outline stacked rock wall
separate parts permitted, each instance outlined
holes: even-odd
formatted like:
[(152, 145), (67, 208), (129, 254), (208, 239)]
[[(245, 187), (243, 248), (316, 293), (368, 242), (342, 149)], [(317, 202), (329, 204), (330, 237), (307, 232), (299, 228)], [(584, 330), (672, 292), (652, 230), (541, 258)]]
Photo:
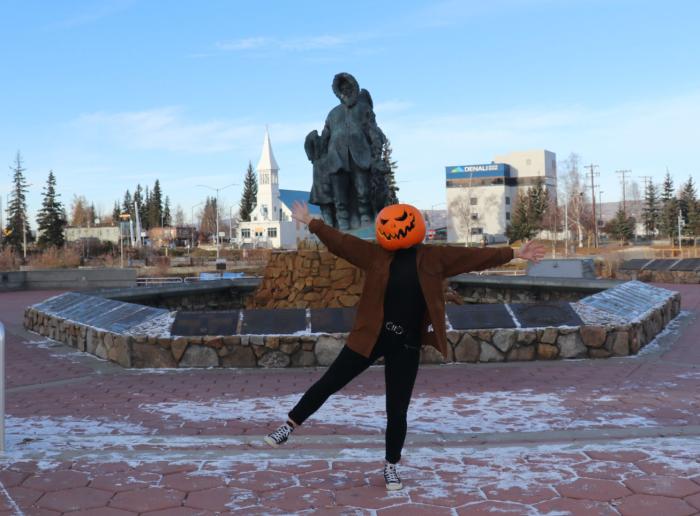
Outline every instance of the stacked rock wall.
[(273, 252), (264, 273), (262, 282), (256, 293), (246, 302), (246, 308), (317, 308), (352, 307), (358, 302), (364, 282), (364, 273), (348, 262), (324, 250), (301, 250), (299, 251), (281, 251)]
[[(344, 345), (347, 334), (255, 335), (188, 337), (169, 336), (168, 332), (151, 335), (119, 333), (89, 326), (52, 315), (30, 306), (25, 312), (24, 327), (42, 335), (127, 367), (296, 367), (329, 365)], [(437, 350), (431, 347), (424, 347), (421, 352), (422, 363), (465, 362), (490, 362), (563, 359), (572, 358), (601, 358), (635, 354), (655, 337), (680, 311), (680, 296), (676, 293), (638, 319), (625, 324), (587, 324), (583, 326), (448, 331), (448, 356), (443, 358)]]

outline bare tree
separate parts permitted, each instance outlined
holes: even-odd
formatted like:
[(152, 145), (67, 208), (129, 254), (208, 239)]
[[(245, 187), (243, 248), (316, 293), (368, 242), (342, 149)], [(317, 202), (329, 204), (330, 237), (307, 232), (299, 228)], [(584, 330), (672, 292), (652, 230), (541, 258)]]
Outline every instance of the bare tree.
[(471, 218), (472, 210), (470, 204), (470, 196), (468, 192), (466, 195), (460, 196), (450, 202), (448, 207), (452, 220), (454, 220), (459, 227), (461, 232), (466, 235), (466, 241), (471, 242), (471, 234), (472, 222)]
[(176, 207), (174, 221), (175, 221), (175, 225), (179, 227), (185, 225), (185, 214), (181, 205), (179, 203)]

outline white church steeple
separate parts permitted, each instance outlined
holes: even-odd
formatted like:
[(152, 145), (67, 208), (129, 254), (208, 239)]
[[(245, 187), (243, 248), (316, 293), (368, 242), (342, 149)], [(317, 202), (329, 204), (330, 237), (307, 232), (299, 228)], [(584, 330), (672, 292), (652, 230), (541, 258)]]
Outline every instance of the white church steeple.
[(270, 140), (269, 131), (266, 129), (264, 140), (260, 159), (256, 168), (258, 173), (258, 186), (257, 203), (259, 210), (259, 215), (261, 220), (280, 220), (279, 182), (278, 177), (279, 167), (275, 159), (272, 149)]

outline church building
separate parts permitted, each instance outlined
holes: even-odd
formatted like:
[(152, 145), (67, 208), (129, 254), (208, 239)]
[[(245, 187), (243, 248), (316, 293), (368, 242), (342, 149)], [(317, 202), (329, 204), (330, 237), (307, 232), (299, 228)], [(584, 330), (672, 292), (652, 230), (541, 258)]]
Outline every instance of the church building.
[[(291, 218), (291, 210), (295, 201), (308, 202), (309, 192), (301, 190), (279, 189), (279, 168), (272, 150), (269, 134), (266, 130), (261, 156), (256, 168), (258, 181), (257, 203), (251, 214), (251, 221), (240, 221), (237, 241), (241, 247), (249, 247), (286, 248), (293, 249), (297, 247), (297, 241), (312, 237), (305, 224), (298, 224)], [(314, 205), (309, 205), (309, 211), (311, 215), (320, 217), (320, 209)]]

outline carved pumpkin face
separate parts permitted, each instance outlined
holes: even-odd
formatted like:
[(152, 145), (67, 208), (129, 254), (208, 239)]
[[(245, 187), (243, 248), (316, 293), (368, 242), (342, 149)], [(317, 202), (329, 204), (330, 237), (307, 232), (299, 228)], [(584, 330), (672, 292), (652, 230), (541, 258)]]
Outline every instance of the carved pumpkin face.
[(395, 204), (384, 207), (377, 216), (375, 223), (377, 241), (381, 246), (387, 250), (392, 251), (399, 249), (405, 249), (422, 242), (425, 236), (426, 231), (424, 219), (420, 211), (412, 205), (406, 204)]

